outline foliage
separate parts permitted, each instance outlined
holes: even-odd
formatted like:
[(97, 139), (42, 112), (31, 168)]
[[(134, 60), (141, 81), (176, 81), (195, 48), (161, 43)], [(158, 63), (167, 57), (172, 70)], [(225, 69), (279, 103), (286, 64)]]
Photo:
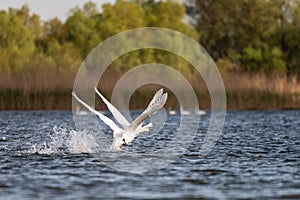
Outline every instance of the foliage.
[(200, 42), (216, 60), (222, 60), (218, 63), (232, 63), (239, 66), (239, 71), (253, 72), (298, 73), (300, 77), (299, 68), (300, 64), (299, 59), (300, 36), (299, 38), (300, 6), (298, 0), (275, 0), (271, 1), (261, 0), (203, 0), (194, 2), (187, 0), (188, 13), (194, 20), (195, 27), (200, 34)]
[[(30, 13), (29, 7), (25, 5), (19, 9), (11, 8), (7, 11), (0, 11), (0, 72), (6, 74), (9, 78), (12, 74), (25, 73), (34, 76), (35, 71), (46, 75), (50, 73), (63, 77), (67, 73), (75, 74), (80, 62), (87, 56), (90, 51), (105, 39), (122, 31), (142, 27), (163, 27), (179, 31), (200, 42), (216, 61), (222, 72), (238, 71), (243, 72), (274, 74), (273, 73), (292, 75), (297, 73), (300, 78), (300, 6), (298, 0), (274, 0), (270, 1), (262, 0), (205, 0), (197, 1), (185, 0), (186, 7), (172, 0), (161, 1), (149, 0), (118, 0), (113, 4), (104, 4), (101, 9), (91, 1), (87, 2), (82, 8), (76, 7), (70, 11), (67, 20), (63, 22), (56, 18), (45, 21), (41, 21), (38, 15)], [(148, 49), (141, 51), (136, 51), (123, 56), (112, 64), (113, 70), (122, 72), (143, 63), (159, 62), (164, 64), (173, 66), (187, 76), (193, 76), (193, 72), (186, 61), (168, 52)], [(170, 42), (166, 37), (166, 42)]]
[[(262, 108), (276, 107), (289, 108), (294, 107), (299, 109), (300, 51), (300, 0), (184, 0), (185, 6), (179, 4), (174, 0), (116, 0), (115, 4), (104, 4), (101, 8), (91, 1), (87, 2), (82, 8), (76, 7), (70, 10), (68, 18), (63, 22), (55, 18), (43, 22), (37, 14), (31, 14), (29, 7), (25, 5), (19, 9), (11, 8), (7, 11), (0, 10), (0, 108), (21, 109), (37, 109), (70, 108), (70, 93), (78, 67), (92, 49), (109, 37), (127, 30), (142, 27), (160, 27), (173, 29), (188, 35), (200, 43), (213, 57), (224, 76), (230, 108)], [(111, 64), (107, 83), (104, 91), (110, 91), (112, 85), (116, 82), (119, 75), (135, 66), (146, 63), (160, 63), (174, 67), (190, 79), (195, 88), (201, 86), (200, 96), (201, 102), (205, 101), (206, 108), (211, 107), (206, 92), (206, 86), (198, 81), (196, 72), (183, 58), (161, 50), (145, 49), (134, 51), (122, 56)], [(165, 43), (173, 43), (169, 38), (165, 38)], [(125, 42), (119, 48), (127, 48)], [(273, 101), (264, 101), (266, 96)], [(277, 102), (278, 96), (284, 100)]]
[(1, 64), (0, 69), (5, 72), (10, 73), (16, 70), (22, 69), (29, 60), (30, 55), (34, 52), (34, 35), (26, 25), (22, 22), (21, 18), (18, 17), (16, 13), (12, 12), (8, 13), (4, 11), (0, 11), (0, 16), (1, 20), (0, 21), (0, 60)]

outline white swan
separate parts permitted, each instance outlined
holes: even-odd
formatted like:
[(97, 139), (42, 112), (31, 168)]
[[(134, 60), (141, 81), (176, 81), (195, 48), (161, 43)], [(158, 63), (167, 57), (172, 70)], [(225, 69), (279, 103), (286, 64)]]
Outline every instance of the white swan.
[(101, 113), (97, 111), (79, 98), (74, 91), (72, 93), (73, 97), (90, 111), (96, 115), (106, 124), (113, 130), (113, 134), (114, 138), (113, 143), (110, 149), (114, 151), (120, 150), (123, 145), (127, 145), (131, 143), (133, 139), (138, 136), (142, 132), (148, 132), (153, 125), (150, 123), (144, 126), (143, 125), (144, 120), (155, 114), (157, 111), (163, 107), (167, 100), (167, 93), (163, 93), (163, 89), (162, 88), (156, 92), (148, 106), (145, 111), (132, 122), (130, 124), (127, 120), (109, 101), (105, 99), (103, 95), (98, 91), (95, 86), (95, 92), (99, 95), (110, 111), (116, 120), (122, 127), (117, 126), (115, 122)]
[(80, 110), (80, 108), (78, 105), (76, 108), (76, 115), (89, 115), (89, 112)]
[(169, 114), (172, 115), (176, 115), (177, 112), (174, 110), (169, 110)]
[(184, 110), (183, 106), (182, 108), (181, 106), (180, 109), (181, 115), (189, 115), (192, 113), (188, 110)]

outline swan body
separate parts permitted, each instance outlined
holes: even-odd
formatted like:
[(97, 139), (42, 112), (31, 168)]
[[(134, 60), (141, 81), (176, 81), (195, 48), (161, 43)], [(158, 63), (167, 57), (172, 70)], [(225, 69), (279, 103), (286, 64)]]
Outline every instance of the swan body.
[(153, 125), (152, 123), (143, 126), (143, 122), (152, 115), (154, 115), (157, 111), (163, 107), (167, 100), (167, 93), (163, 93), (163, 89), (162, 88), (156, 92), (149, 104), (143, 113), (140, 114), (134, 121), (130, 123), (106, 98), (98, 91), (96, 87), (94, 89), (97, 94), (103, 101), (115, 119), (122, 127), (120, 127), (112, 120), (96, 110), (87, 104), (78, 97), (74, 91), (72, 92), (72, 96), (81, 104), (87, 108), (90, 111), (96, 115), (106, 124), (113, 130), (113, 142), (111, 148), (112, 151), (116, 151), (120, 150), (123, 145), (127, 145), (131, 143), (140, 133), (144, 132), (148, 132)]

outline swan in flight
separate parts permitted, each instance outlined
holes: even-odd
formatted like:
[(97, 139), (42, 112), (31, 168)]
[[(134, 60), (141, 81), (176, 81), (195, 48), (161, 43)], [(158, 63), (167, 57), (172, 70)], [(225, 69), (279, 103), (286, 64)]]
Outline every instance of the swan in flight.
[(126, 118), (107, 100), (105, 98), (95, 87), (94, 90), (98, 94), (112, 114), (115, 119), (122, 127), (121, 128), (112, 120), (96, 110), (87, 104), (78, 97), (74, 91), (72, 93), (73, 97), (90, 111), (96, 115), (106, 124), (113, 130), (113, 143), (111, 147), (111, 151), (116, 151), (120, 150), (123, 145), (127, 145), (131, 143), (140, 133), (144, 132), (148, 132), (153, 125), (152, 123), (143, 126), (143, 122), (148, 118), (156, 113), (160, 109), (163, 107), (167, 100), (167, 93), (163, 93), (163, 89), (162, 88), (156, 92), (148, 106), (143, 113), (141, 113), (132, 123), (128, 122)]

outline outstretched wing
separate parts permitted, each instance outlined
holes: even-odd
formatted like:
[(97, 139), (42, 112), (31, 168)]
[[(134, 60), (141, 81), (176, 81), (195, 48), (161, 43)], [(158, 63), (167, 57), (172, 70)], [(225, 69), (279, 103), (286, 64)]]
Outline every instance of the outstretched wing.
[(114, 122), (109, 118), (97, 111), (93, 108), (87, 104), (78, 97), (74, 91), (73, 90), (72, 95), (79, 103), (80, 103), (84, 106), (90, 111), (96, 115), (106, 124), (114, 131), (118, 132), (123, 131), (114, 123), (116, 122)]
[(134, 130), (146, 119), (157, 112), (157, 111), (163, 107), (167, 100), (167, 93), (163, 93), (163, 89), (161, 87), (161, 89), (157, 91), (149, 104), (145, 111), (132, 122), (128, 128), (132, 130)]
[(96, 86), (94, 89), (97, 94), (99, 95), (110, 111), (118, 123), (120, 123), (123, 127), (124, 128), (128, 127), (130, 124), (124, 116), (107, 100), (105, 98), (97, 89)]

